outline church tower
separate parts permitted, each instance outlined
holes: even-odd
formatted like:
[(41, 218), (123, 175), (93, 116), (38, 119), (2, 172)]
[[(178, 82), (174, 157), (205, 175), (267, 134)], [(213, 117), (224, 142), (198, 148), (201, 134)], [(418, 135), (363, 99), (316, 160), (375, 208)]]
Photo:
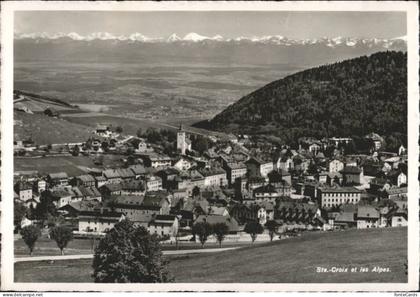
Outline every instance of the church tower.
[(178, 133), (177, 131), (177, 150), (179, 150), (183, 156), (186, 152), (187, 145), (186, 142), (186, 134), (183, 128), (181, 123)]

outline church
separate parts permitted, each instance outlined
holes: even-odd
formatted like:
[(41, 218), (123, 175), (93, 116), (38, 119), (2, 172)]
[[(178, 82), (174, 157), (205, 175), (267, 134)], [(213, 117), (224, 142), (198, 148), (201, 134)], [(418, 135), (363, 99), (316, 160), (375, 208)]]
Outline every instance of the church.
[(186, 133), (183, 129), (182, 124), (181, 124), (178, 132), (177, 133), (177, 150), (184, 156), (187, 150), (191, 151), (191, 142), (189, 138), (187, 138)]

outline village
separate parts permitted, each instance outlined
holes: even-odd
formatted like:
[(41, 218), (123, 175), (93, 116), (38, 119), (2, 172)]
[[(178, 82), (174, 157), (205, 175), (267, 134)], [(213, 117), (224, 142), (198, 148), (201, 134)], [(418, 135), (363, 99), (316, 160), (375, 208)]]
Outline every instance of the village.
[[(194, 225), (199, 223), (222, 224), (228, 226), (224, 242), (244, 242), (277, 240), (293, 236), (300, 236), (301, 232), (312, 231), (328, 232), (349, 229), (402, 227), (407, 226), (407, 150), (402, 144), (397, 152), (384, 152), (384, 139), (374, 132), (363, 137), (365, 153), (354, 153), (354, 144), (351, 138), (332, 138), (318, 139), (303, 137), (298, 140), (298, 147), (277, 146), (252, 136), (231, 134), (223, 138), (189, 134), (181, 125), (177, 131), (149, 130), (136, 136), (122, 134), (122, 129), (100, 124), (92, 132), (92, 138), (83, 143), (66, 144), (60, 147), (47, 147), (19, 142), (15, 142), (15, 156), (44, 153), (67, 154), (69, 158), (79, 155), (93, 155), (101, 166), (104, 156), (117, 153), (126, 155), (124, 163), (117, 166), (108, 165), (102, 169), (86, 168), (86, 174), (71, 176), (65, 172), (51, 172), (47, 175), (16, 171), (15, 176), (15, 206), (23, 210), (22, 218), (15, 218), (15, 231), (33, 224), (45, 229), (58, 223), (70, 226), (75, 237), (84, 238), (101, 237), (121, 220), (127, 219), (146, 228), (152, 234), (157, 234), (163, 242), (198, 241), (194, 233)], [(255, 237), (250, 237), (246, 226), (252, 223), (260, 226)], [(216, 241), (216, 237), (210, 234), (208, 241)], [(161, 139), (173, 141), (162, 145)]]

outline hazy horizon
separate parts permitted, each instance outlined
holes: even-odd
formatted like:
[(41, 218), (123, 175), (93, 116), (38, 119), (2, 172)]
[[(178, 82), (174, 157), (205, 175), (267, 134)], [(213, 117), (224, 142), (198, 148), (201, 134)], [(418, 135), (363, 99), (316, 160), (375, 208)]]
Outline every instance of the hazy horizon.
[(338, 36), (360, 38), (393, 38), (406, 35), (406, 14), (402, 12), (325, 12), (321, 11), (303, 12), (296, 12), (278, 11), (274, 12), (258, 11), (158, 11), (143, 12), (99, 11), (22, 11), (15, 14), (15, 33), (20, 34), (39, 32), (45, 32), (51, 34), (76, 32), (81, 35), (87, 35), (98, 32), (106, 32), (116, 35), (128, 35), (137, 32), (152, 38), (158, 38), (167, 37), (174, 33), (181, 37), (191, 32), (206, 36), (214, 36), (219, 34), (226, 38), (247, 37), (270, 35), (279, 35), (291, 38), (301, 39), (327, 37), (332, 38)]

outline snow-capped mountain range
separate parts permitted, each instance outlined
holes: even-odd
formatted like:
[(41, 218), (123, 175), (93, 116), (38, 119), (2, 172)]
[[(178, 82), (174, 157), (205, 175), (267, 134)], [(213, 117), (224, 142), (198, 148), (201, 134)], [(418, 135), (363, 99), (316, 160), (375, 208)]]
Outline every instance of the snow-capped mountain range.
[(204, 36), (193, 32), (186, 34), (183, 38), (174, 33), (166, 38), (161, 37), (159, 38), (148, 37), (138, 32), (127, 35), (116, 35), (106, 32), (96, 32), (83, 36), (75, 32), (67, 33), (57, 33), (51, 34), (44, 32), (36, 32), (34, 33), (27, 33), (15, 34), (15, 39), (20, 40), (24, 39), (41, 40), (52, 40), (69, 39), (77, 41), (111, 40), (116, 41), (159, 43), (190, 42), (196, 43), (216, 41), (217, 42), (242, 43), (258, 43), (289, 46), (296, 45), (324, 44), (329, 47), (342, 46), (354, 47), (359, 44), (371, 46), (379, 45), (385, 48), (389, 48), (396, 43), (407, 43), (407, 36), (403, 36), (390, 39), (366, 38), (337, 37), (333, 38), (326, 37), (310, 39), (293, 39), (278, 35), (246, 37), (242, 36), (234, 38), (225, 38), (219, 34), (212, 37)]
[(330, 63), (382, 51), (406, 51), (407, 46), (405, 36), (389, 39), (339, 37), (331, 38), (327, 37), (301, 40), (288, 38), (280, 35), (269, 35), (271, 36), (225, 38), (220, 35), (209, 37), (194, 33), (189, 33), (182, 37), (174, 34), (167, 37), (155, 38), (149, 37), (139, 33), (135, 33), (125, 36), (103, 32), (93, 33), (85, 36), (73, 32), (52, 34), (43, 33), (15, 34), (14, 50), (16, 61), (57, 61), (80, 62), (102, 61), (117, 62), (156, 63), (160, 64), (171, 63), (216, 63), (224, 65), (295, 65), (307, 67)]

